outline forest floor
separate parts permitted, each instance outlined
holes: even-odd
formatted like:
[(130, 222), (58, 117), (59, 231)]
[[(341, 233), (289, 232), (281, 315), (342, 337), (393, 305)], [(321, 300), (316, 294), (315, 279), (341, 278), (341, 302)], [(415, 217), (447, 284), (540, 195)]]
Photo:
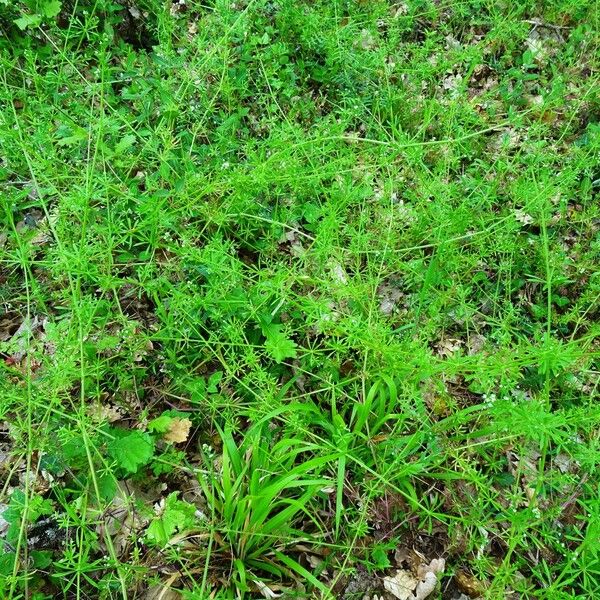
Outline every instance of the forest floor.
[(100, 599), (185, 600), (261, 598), (337, 598), (345, 600), (590, 599), (600, 596), (600, 353), (598, 311), (600, 292), (600, 10), (595, 0), (364, 0), (0, 0), (0, 596), (4, 599)]

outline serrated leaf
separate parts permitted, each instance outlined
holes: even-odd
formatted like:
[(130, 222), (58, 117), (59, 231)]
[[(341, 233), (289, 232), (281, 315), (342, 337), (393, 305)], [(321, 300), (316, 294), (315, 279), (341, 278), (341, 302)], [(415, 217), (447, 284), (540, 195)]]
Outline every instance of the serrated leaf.
[(134, 144), (136, 140), (136, 136), (132, 134), (128, 134), (123, 137), (116, 145), (114, 149), (115, 154), (118, 155), (122, 154), (124, 152)]
[(288, 358), (295, 358), (297, 355), (297, 346), (295, 342), (287, 337), (279, 331), (277, 334), (271, 335), (266, 339), (265, 346), (266, 351), (272, 356), (277, 363), (281, 363)]
[(162, 434), (165, 441), (171, 443), (181, 443), (186, 441), (189, 435), (192, 424), (186, 413), (181, 413), (177, 411), (165, 411), (162, 415), (151, 421), (148, 425), (148, 429), (152, 432)]
[(6, 539), (9, 543), (15, 543), (20, 536), (21, 522), (24, 512), (27, 508), (27, 521), (31, 523), (37, 520), (40, 516), (52, 514), (53, 510), (53, 505), (51, 499), (45, 499), (41, 496), (36, 494), (27, 500), (25, 493), (19, 489), (15, 489), (11, 495), (9, 504), (7, 509), (3, 511), (2, 517), (9, 525), (5, 535)]
[(88, 132), (84, 128), (76, 126), (75, 128), (65, 125), (60, 125), (57, 129), (56, 133), (57, 141), (57, 145), (62, 147), (74, 145), (88, 140)]
[(63, 138), (57, 141), (57, 144), (62, 147), (65, 146), (71, 146), (86, 140), (87, 138), (87, 134), (82, 134), (84, 133), (80, 132), (74, 135)]
[(102, 500), (106, 502), (112, 501), (115, 497), (117, 489), (117, 482), (115, 478), (112, 474), (106, 474), (98, 477), (97, 479), (98, 491)]
[(53, 552), (44, 550), (40, 551), (33, 550), (30, 554), (33, 564), (36, 569), (43, 569), (47, 567), (53, 563)]
[(223, 377), (223, 371), (216, 371), (210, 376), (208, 380), (207, 391), (210, 393), (218, 393), (218, 385)]
[(148, 429), (153, 432), (158, 433), (164, 433), (168, 431), (171, 423), (173, 419), (171, 416), (163, 414), (148, 423)]
[(123, 436), (119, 436), (108, 442), (107, 447), (108, 453), (117, 463), (119, 467), (132, 474), (137, 472), (139, 468), (147, 464), (152, 458), (154, 454), (154, 442), (150, 435), (146, 433), (138, 431), (133, 431)]
[(85, 449), (85, 445), (81, 436), (78, 436), (65, 442), (62, 447), (62, 451), (65, 462), (72, 468), (77, 468), (87, 463), (87, 458)]
[(57, 16), (60, 12), (62, 4), (60, 0), (52, 0), (45, 2), (42, 6), (42, 10), (44, 14), (47, 18), (51, 18)]
[(14, 20), (14, 22), (19, 29), (23, 31), (30, 27), (36, 27), (40, 25), (42, 19), (40, 15), (36, 14), (30, 15), (23, 15), (19, 18)]
[(380, 547), (375, 547), (372, 552), (371, 557), (377, 568), (382, 570), (389, 568), (391, 564), (387, 555), (387, 553), (384, 549)]
[(261, 325), (262, 332), (266, 339), (265, 344), (265, 349), (278, 364), (288, 358), (295, 358), (297, 355), (297, 346), (295, 342), (286, 336), (282, 329), (282, 325), (270, 323), (262, 320)]
[(161, 546), (166, 545), (174, 534), (178, 531), (182, 531), (192, 526), (195, 521), (195, 514), (196, 510), (195, 506), (186, 502), (177, 499), (177, 491), (169, 495), (166, 500), (164, 509), (161, 515), (156, 517), (147, 529), (147, 538), (152, 541)]
[(7, 577), (12, 575), (14, 568), (16, 560), (16, 552), (9, 552), (3, 549), (3, 554), (0, 555), (0, 576)]

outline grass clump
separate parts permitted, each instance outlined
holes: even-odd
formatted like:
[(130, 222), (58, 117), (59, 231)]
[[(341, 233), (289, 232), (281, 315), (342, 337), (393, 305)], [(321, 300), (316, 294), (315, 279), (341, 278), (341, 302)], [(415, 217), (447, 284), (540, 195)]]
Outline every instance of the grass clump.
[(598, 235), (600, 170), (598, 11), (595, 1), (542, 2), (338, 0), (290, 1), (0, 0), (0, 359), (0, 590), (3, 598), (347, 598), (593, 598), (600, 587), (598, 471)]

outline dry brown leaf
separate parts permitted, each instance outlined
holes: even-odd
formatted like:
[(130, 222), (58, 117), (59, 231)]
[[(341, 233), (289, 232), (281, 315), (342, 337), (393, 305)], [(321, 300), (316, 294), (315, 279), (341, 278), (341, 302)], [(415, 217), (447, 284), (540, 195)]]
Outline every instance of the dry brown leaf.
[(436, 574), (430, 571), (431, 572), (427, 572), (423, 580), (418, 583), (415, 593), (414, 598), (416, 600), (425, 600), (435, 589), (437, 585), (437, 578)]
[(534, 221), (533, 217), (525, 212), (524, 210), (519, 209), (515, 209), (514, 212), (515, 219), (520, 223), (524, 225), (531, 225)]
[(364, 50), (368, 50), (373, 49), (376, 45), (376, 41), (372, 34), (366, 29), (363, 29), (360, 34), (359, 45)]
[(348, 285), (348, 276), (345, 270), (339, 263), (333, 261), (329, 263), (331, 275), (335, 282), (344, 285)]
[(418, 576), (422, 579), (424, 579), (428, 573), (432, 573), (436, 575), (442, 573), (445, 568), (445, 560), (440, 558), (441, 559), (433, 559), (429, 565), (423, 564), (419, 565), (418, 570)]
[(5, 314), (2, 316), (0, 316), (0, 342), (2, 342), (10, 340), (18, 329), (19, 329), (23, 319), (22, 315), (18, 314)]
[(484, 347), (486, 343), (486, 338), (480, 334), (476, 334), (469, 337), (468, 342), (468, 354), (472, 356), (480, 352)]
[(88, 415), (96, 422), (107, 422), (112, 423), (123, 418), (122, 409), (116, 406), (97, 403), (88, 408)]
[(476, 598), (484, 594), (485, 588), (483, 584), (472, 575), (463, 570), (459, 570), (454, 576), (454, 580), (459, 590), (464, 593), (470, 598)]
[(443, 558), (438, 559), (433, 559), (429, 565), (422, 565), (419, 569), (419, 573), (421, 576), (421, 580), (417, 586), (415, 593), (415, 600), (425, 600), (429, 595), (433, 593), (436, 588), (438, 581), (438, 576), (445, 570), (445, 562)]
[(175, 581), (179, 577), (179, 573), (175, 573), (169, 577), (169, 578), (166, 582), (151, 586), (146, 592), (142, 600), (181, 600), (182, 596), (179, 591), (170, 587)]
[(253, 580), (259, 591), (263, 596), (269, 600), (275, 598), (280, 597), (281, 594), (276, 593), (268, 586), (263, 582), (259, 580)]
[(416, 588), (419, 582), (413, 577), (411, 573), (405, 570), (397, 570), (396, 575), (383, 578), (384, 588), (399, 600), (412, 600), (414, 597), (413, 592)]
[(187, 441), (192, 425), (191, 421), (187, 418), (174, 417), (169, 426), (169, 430), (165, 433), (164, 438), (165, 441), (173, 443), (182, 443)]
[(573, 463), (572, 459), (567, 455), (563, 453), (559, 453), (554, 459), (554, 463), (562, 473), (567, 473), (571, 470)]
[(439, 355), (449, 357), (451, 356), (460, 349), (464, 342), (462, 340), (450, 338), (447, 338), (440, 340), (436, 346)]
[(131, 542), (132, 532), (140, 528), (142, 524), (132, 507), (133, 495), (131, 491), (124, 482), (119, 482), (117, 488), (115, 496), (112, 500), (107, 508), (102, 515), (96, 527), (96, 532), (101, 540), (101, 545), (105, 550), (108, 546), (107, 538), (111, 539), (110, 543), (113, 547), (117, 556), (120, 557), (125, 553)]
[(433, 559), (429, 565), (423, 564), (419, 565), (417, 574), (418, 579), (413, 576), (409, 571), (401, 569), (397, 571), (395, 576), (391, 577), (385, 577), (383, 581), (385, 589), (399, 600), (424, 600), (430, 596), (436, 589), (438, 582), (438, 575), (444, 571), (445, 567), (445, 563), (444, 559)]
[(58, 207), (54, 207), (46, 219), (45, 215), (41, 217), (37, 224), (37, 231), (35, 236), (31, 240), (31, 244), (37, 246), (44, 245), (53, 240), (53, 230), (59, 218)]

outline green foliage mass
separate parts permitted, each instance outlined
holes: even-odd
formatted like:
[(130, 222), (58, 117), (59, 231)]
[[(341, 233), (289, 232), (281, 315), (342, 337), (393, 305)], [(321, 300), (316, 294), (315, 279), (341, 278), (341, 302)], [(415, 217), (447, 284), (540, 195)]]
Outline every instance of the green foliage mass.
[(431, 597), (459, 597), (469, 586), (483, 598), (594, 598), (600, 588), (598, 299), (600, 151), (599, 10), (595, 0), (405, 0), (0, 0), (0, 547), (0, 598), (151, 598), (173, 592), (186, 600), (212, 598), (384, 596), (384, 578), (444, 557), (446, 566)]

